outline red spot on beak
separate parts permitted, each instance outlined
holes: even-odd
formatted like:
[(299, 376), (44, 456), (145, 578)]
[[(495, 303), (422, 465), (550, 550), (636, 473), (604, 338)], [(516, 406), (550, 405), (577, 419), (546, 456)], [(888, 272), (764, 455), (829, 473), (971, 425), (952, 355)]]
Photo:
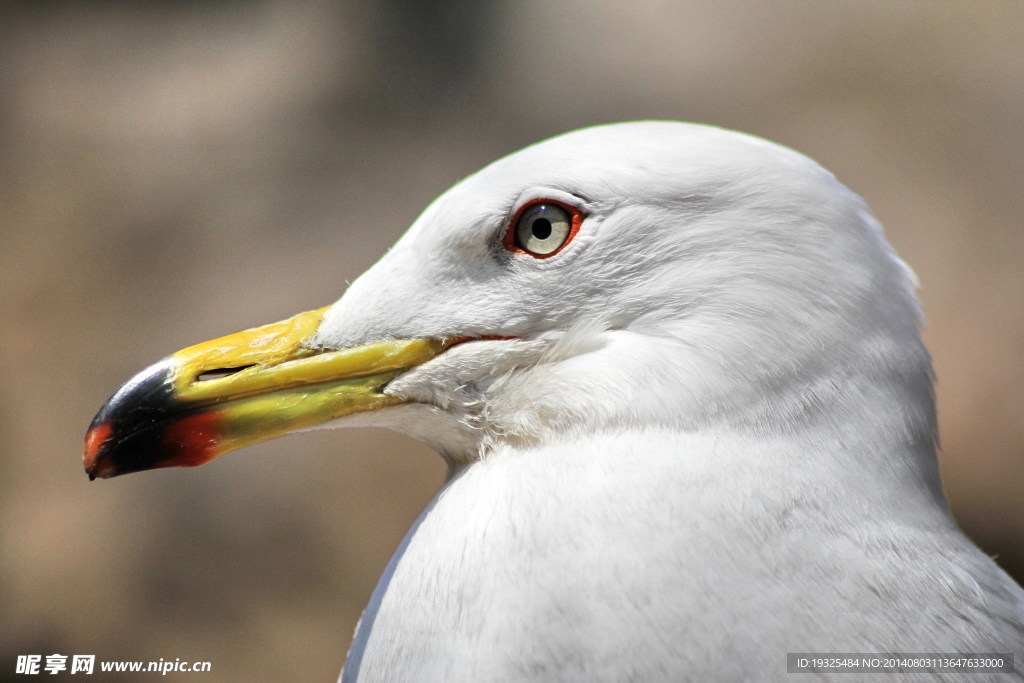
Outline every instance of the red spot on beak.
[(192, 467), (201, 465), (215, 458), (219, 453), (219, 446), (223, 432), (221, 419), (216, 410), (208, 410), (176, 420), (169, 425), (162, 439), (163, 445), (169, 452), (173, 452), (174, 456), (158, 466)]

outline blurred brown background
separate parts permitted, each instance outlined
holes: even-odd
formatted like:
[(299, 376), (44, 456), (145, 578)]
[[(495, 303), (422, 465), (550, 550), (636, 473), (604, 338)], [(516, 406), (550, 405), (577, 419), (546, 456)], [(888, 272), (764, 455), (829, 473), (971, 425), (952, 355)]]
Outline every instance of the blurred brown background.
[(228, 456), (201, 469), (163, 471), (89, 484), (80, 467), (81, 438), (95, 410), (124, 379), (161, 356), (195, 342), (330, 303), (396, 239), (429, 201), (461, 177), (524, 145), (585, 124), (644, 118), (702, 121), (755, 133), (810, 154), (866, 198), (921, 281), (928, 341), (937, 366), (945, 484), (957, 517), (973, 537), (1019, 578), (1024, 575), (1024, 363), (1024, 3), (921, 0), (824, 2), (544, 2), (256, 1), (108, 2), (7, 2), (0, 9), (0, 678), (13, 674), (15, 654), (94, 653), (101, 659), (211, 660), (214, 680), (334, 680), (357, 619), (393, 548), (444, 477), (441, 461), (421, 445), (388, 432), (354, 431), (298, 435)]

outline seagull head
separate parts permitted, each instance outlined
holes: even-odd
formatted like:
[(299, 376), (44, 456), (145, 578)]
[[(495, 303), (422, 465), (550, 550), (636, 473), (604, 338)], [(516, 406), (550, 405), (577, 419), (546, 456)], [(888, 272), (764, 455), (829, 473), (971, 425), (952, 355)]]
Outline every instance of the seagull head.
[(752, 136), (701, 125), (640, 121), (594, 127), (555, 137), (499, 160), (454, 186), (431, 204), (402, 238), (333, 305), (185, 349), (147, 368), (120, 388), (97, 414), (86, 437), (85, 467), (92, 478), (162, 467), (197, 465), (242, 446), (300, 430), (326, 426), (374, 425), (392, 428), (419, 438), (455, 464), (473, 462), (507, 443), (513, 447), (574, 438), (581, 433), (628, 428), (689, 430), (725, 429), (759, 434), (835, 428), (837, 410), (856, 419), (860, 405), (874, 406), (851, 424), (908, 439), (931, 439), (934, 429), (929, 358), (917, 334), (919, 316), (912, 273), (895, 254), (861, 200), (819, 165), (794, 151)]

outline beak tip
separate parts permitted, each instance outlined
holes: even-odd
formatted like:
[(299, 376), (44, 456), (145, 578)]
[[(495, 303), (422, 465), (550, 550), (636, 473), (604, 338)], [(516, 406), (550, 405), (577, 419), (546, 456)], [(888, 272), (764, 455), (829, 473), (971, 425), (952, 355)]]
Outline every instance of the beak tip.
[(93, 422), (86, 435), (83, 462), (84, 468), (91, 482), (98, 476), (104, 476), (101, 471), (106, 460), (104, 447), (108, 442), (113, 430), (110, 421)]
[(94, 481), (97, 479), (108, 479), (118, 474), (115, 469), (105, 458), (97, 462), (86, 462), (84, 469), (90, 481)]

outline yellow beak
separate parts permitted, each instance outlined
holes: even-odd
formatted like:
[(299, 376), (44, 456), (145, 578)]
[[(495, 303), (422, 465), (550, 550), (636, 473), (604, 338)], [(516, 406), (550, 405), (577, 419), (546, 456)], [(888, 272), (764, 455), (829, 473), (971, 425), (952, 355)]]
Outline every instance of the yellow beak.
[(337, 351), (316, 350), (308, 345), (327, 311), (324, 307), (276, 323), (243, 331), (184, 349), (145, 369), (126, 383), (103, 405), (86, 434), (84, 465), (90, 478), (104, 478), (161, 467), (197, 466), (229, 451), (354, 413), (373, 410), (401, 403), (400, 399), (381, 393), (388, 382), (409, 368), (428, 361), (450, 346), (450, 342), (426, 339), (390, 340)]

